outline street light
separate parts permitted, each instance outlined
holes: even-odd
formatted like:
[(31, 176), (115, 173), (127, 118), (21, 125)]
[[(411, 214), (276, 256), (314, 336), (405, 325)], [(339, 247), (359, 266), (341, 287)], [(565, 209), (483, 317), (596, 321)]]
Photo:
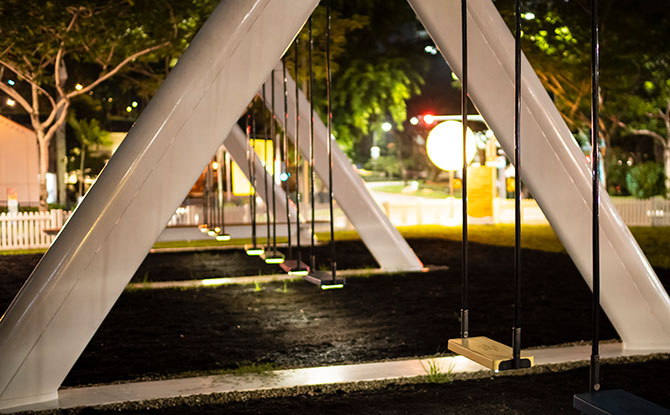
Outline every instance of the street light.
[(392, 128), (392, 127), (391, 123), (387, 122), (383, 122), (385, 123), (382, 123), (381, 127), (384, 132), (389, 132)]
[[(454, 171), (463, 167), (463, 126), (461, 122), (457, 121), (446, 121), (439, 124), (431, 130), (426, 141), (426, 149), (429, 159), (438, 167), (443, 170), (450, 172), (450, 193), (453, 197), (453, 191)], [(476, 151), (476, 141), (473, 132), (468, 128), (466, 134), (466, 161), (469, 163), (474, 158)]]

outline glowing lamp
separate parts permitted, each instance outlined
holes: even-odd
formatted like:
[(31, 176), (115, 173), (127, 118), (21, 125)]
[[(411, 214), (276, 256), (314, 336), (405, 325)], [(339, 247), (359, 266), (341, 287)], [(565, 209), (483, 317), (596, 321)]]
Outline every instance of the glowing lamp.
[(435, 119), (433, 115), (429, 114), (427, 114), (423, 116), (423, 119), (424, 123), (428, 125), (433, 125), (431, 124), (435, 123)]
[[(461, 122), (455, 121), (445, 121), (433, 128), (429, 134), (426, 143), (426, 149), (430, 160), (438, 167), (443, 170), (450, 171), (457, 170), (462, 168), (463, 162), (463, 126)], [(476, 146), (475, 137), (472, 131), (468, 128), (466, 135), (466, 156), (468, 164), (474, 158), (476, 151)]]

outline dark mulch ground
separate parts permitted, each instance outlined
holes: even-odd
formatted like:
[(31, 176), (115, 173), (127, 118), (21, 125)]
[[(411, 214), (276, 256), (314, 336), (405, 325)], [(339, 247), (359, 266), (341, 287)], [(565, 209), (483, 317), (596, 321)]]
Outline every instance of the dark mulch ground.
[[(323, 292), (304, 282), (263, 284), (258, 292), (253, 285), (195, 289), (128, 290), (122, 295), (64, 382), (68, 386), (145, 378), (162, 378), (181, 374), (235, 368), (244, 362), (271, 363), (277, 367), (297, 367), (421, 356), (447, 351), (447, 338), (458, 336), (460, 299), (460, 242), (418, 239), (409, 241), (425, 264), (450, 265), (448, 271), (401, 275), (385, 275), (348, 279), (346, 289)], [(277, 404), (301, 413), (310, 409), (325, 413), (352, 411), (358, 413), (449, 413), (450, 402), (467, 402), (471, 412), (537, 413), (520, 409), (516, 401), (527, 395), (523, 405), (533, 409), (543, 395), (581, 390), (589, 376), (581, 368), (571, 381), (560, 380), (568, 374), (538, 375), (529, 382), (528, 377), (454, 383), (444, 390), (440, 385), (394, 386), (380, 392), (358, 392), (345, 395), (324, 395), (316, 399), (261, 400), (256, 403), (237, 403), (224, 409), (233, 413), (272, 413)], [(529, 250), (522, 251), (524, 275), (524, 300), (523, 309), (524, 347), (566, 343), (590, 338), (590, 292), (567, 255)], [(509, 344), (512, 315), (512, 248), (471, 244), (471, 334), (484, 335)], [(185, 254), (149, 254), (133, 280), (174, 280), (229, 275), (250, 275), (259, 274), (260, 259), (246, 257), (241, 251), (211, 251)], [(4, 275), (0, 284), (0, 308), (5, 309), (40, 256), (28, 256), (0, 257), (0, 268)], [(338, 262), (341, 268), (372, 267), (377, 265), (360, 242), (340, 242)], [(603, 319), (602, 338), (617, 338), (612, 326)], [(670, 269), (657, 271), (666, 289), (670, 286)], [(645, 388), (646, 371), (639, 370), (637, 388)], [(222, 410), (215, 406), (196, 411), (210, 414)], [(478, 402), (481, 395), (489, 396), (485, 403)], [(623, 365), (621, 374), (632, 369)], [(658, 379), (666, 377), (662, 370)]]

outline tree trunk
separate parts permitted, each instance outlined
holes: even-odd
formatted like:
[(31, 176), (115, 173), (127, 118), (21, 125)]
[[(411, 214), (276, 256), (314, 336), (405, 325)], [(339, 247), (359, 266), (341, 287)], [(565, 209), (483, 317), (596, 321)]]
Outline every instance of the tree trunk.
[(82, 146), (80, 154), (80, 174), (78, 188), (78, 201), (80, 200), (84, 193), (85, 169), (84, 171), (85, 155), (85, 146), (82, 142)]
[(665, 177), (665, 183), (666, 197), (670, 197), (670, 139), (669, 139), (665, 146), (663, 153)]
[(48, 196), (46, 179), (46, 175), (48, 171), (49, 163), (49, 142), (44, 137), (43, 132), (37, 131), (38, 148), (39, 168), (38, 182), (39, 188), (39, 211), (47, 211), (48, 207), (47, 198)]

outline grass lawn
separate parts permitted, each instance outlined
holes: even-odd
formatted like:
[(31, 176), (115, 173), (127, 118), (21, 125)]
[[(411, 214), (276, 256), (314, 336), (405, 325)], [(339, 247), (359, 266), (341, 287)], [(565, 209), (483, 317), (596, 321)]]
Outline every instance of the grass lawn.
[[(427, 198), (443, 199), (449, 196), (448, 191), (448, 184), (432, 184), (420, 183), (417, 191), (404, 191), (402, 190), (410, 186), (409, 185), (401, 183), (375, 187), (374, 190), (379, 192), (408, 195), (409, 196), (417, 196)], [(461, 189), (454, 189), (455, 197), (460, 198), (461, 194)]]
[[(631, 227), (630, 229), (652, 266), (670, 269), (670, 227)], [(522, 230), (522, 247), (550, 252), (566, 252), (550, 225), (523, 225)], [(478, 243), (500, 246), (514, 246), (514, 224), (486, 225), (471, 225), (467, 227), (469, 240)], [(433, 238), (460, 241), (462, 237), (462, 231), (460, 226), (422, 225), (424, 226), (407, 226), (398, 228), (401, 234), (406, 238)], [(336, 239), (345, 240), (358, 239), (358, 234), (354, 231), (337, 232)], [(328, 234), (320, 234), (319, 237), (327, 240)]]
[[(653, 267), (670, 268), (670, 227), (631, 227), (630, 230)], [(514, 224), (484, 225), (476, 225), (470, 224), (468, 228), (470, 241), (483, 244), (510, 247), (514, 245)], [(564, 248), (550, 226), (546, 225), (524, 225), (522, 229), (522, 247), (550, 252), (565, 252)], [(406, 238), (433, 238), (461, 241), (461, 226), (424, 225), (422, 226), (407, 226), (398, 228), (401, 234)], [(158, 242), (154, 244), (154, 248), (208, 247), (223, 246), (238, 246), (252, 243), (250, 238), (225, 241), (217, 241), (212, 238), (207, 240)], [(353, 240), (360, 239), (356, 231), (337, 231), (335, 240)], [(14, 255), (44, 253), (45, 249), (0, 251), (0, 255)], [(330, 236), (328, 232), (317, 233), (317, 241), (327, 242)], [(258, 246), (265, 246), (265, 238), (257, 238)], [(277, 243), (287, 243), (286, 238), (277, 238)]]

